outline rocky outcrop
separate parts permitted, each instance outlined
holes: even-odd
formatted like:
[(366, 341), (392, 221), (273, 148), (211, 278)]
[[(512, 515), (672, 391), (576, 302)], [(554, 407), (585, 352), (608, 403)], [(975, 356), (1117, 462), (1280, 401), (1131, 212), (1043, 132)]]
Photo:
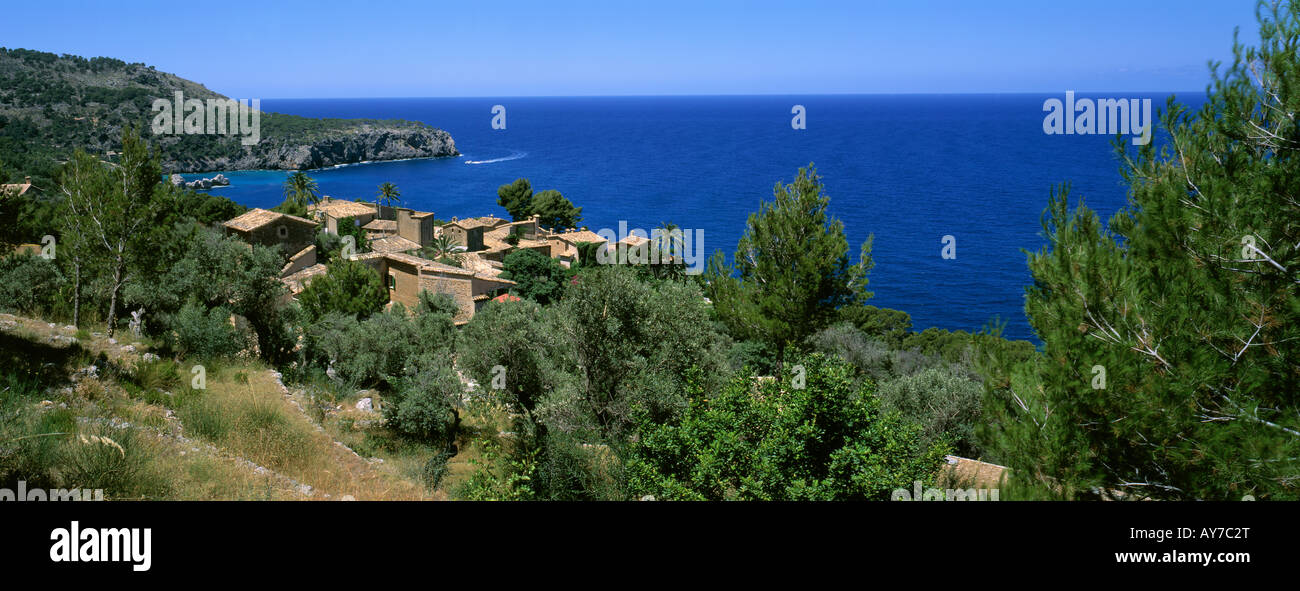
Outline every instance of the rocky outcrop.
[(178, 174), (172, 174), (169, 181), (175, 186), (193, 190), (206, 190), (218, 186), (229, 186), (230, 182), (227, 177), (220, 173), (212, 177), (187, 182)]
[(367, 125), (327, 132), (309, 140), (283, 140), (265, 137), (256, 145), (243, 147), (238, 155), (163, 161), (164, 170), (179, 172), (195, 172), (219, 170), (306, 170), (323, 168), (337, 165), (376, 161), (453, 156), (459, 155), (452, 137), (445, 131), (420, 124), (398, 126)]

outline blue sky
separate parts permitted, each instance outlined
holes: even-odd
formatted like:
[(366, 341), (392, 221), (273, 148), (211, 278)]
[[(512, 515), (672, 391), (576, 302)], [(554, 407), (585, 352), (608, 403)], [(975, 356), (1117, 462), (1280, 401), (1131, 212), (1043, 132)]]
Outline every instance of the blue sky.
[(156, 2), (92, 3), (41, 0), (8, 4), (0, 45), (145, 62), (237, 98), (734, 94), (1035, 92), (1090, 91), (1201, 91), (1206, 86), (1208, 59), (1229, 60), (1233, 27), (1240, 27), (1245, 42), (1257, 40), (1253, 0), (1088, 0), (1083, 2), (942, 0), (751, 2), (697, 0), (684, 2), (548, 1), (299, 2), (219, 3)]

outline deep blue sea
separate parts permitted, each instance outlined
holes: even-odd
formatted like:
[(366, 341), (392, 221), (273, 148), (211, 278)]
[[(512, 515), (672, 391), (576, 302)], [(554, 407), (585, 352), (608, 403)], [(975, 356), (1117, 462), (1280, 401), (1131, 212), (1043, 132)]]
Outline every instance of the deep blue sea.
[[(733, 254), (749, 213), (771, 196), (774, 183), (793, 180), (799, 167), (815, 162), (830, 197), (830, 212), (844, 222), (854, 258), (862, 241), (874, 233), (873, 304), (908, 311), (916, 328), (979, 329), (996, 316), (1007, 322), (1007, 337), (1034, 338), (1023, 313), (1023, 289), (1031, 280), (1022, 250), (1042, 247), (1040, 217), (1053, 186), (1067, 180), (1105, 219), (1126, 203), (1126, 194), (1108, 135), (1045, 135), (1043, 101), (1062, 94), (749, 96), (376, 99), (263, 99), (263, 110), (313, 117), (397, 118), (421, 121), (450, 132), (463, 156), (347, 166), (311, 172), (324, 194), (346, 199), (372, 198), (385, 180), (399, 186), (405, 206), (434, 212), (439, 219), (505, 213), (496, 203), (496, 187), (520, 177), (529, 178), (534, 190), (555, 189), (583, 208), (582, 226), (617, 229), (620, 221), (648, 230), (666, 222), (704, 231), (705, 249)], [(247, 206), (272, 207), (282, 202), (283, 171), (225, 172), (233, 186), (214, 190)], [(1153, 113), (1164, 105), (1164, 94), (1098, 94), (1079, 97), (1152, 98)], [(806, 107), (806, 130), (791, 129), (791, 109), (796, 103)], [(506, 130), (492, 129), (492, 106), (506, 106)], [(944, 235), (956, 237), (956, 259), (941, 258)], [(1198, 109), (1203, 92), (1179, 93), (1179, 99)]]

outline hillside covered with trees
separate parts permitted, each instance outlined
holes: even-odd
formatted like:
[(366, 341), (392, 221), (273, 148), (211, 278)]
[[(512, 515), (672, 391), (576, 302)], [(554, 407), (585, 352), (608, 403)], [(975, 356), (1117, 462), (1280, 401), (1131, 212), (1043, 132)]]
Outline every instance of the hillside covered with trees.
[[(28, 50), (0, 48), (0, 173), (8, 183), (30, 175), (42, 187), (50, 187), (57, 176), (57, 163), (68, 159), (76, 147), (111, 161), (121, 149), (121, 129), (128, 124), (149, 134), (154, 99), (172, 100), (179, 90), (186, 100), (227, 99), (199, 84), (139, 63), (128, 63), (110, 57), (87, 58)], [(260, 118), (260, 143), (244, 147), (238, 135), (162, 135), (150, 137), (165, 173), (247, 169), (307, 169), (360, 161), (396, 158), (449, 156), (458, 154), (450, 134), (417, 122), (394, 120), (343, 119), (316, 119), (262, 111)]]

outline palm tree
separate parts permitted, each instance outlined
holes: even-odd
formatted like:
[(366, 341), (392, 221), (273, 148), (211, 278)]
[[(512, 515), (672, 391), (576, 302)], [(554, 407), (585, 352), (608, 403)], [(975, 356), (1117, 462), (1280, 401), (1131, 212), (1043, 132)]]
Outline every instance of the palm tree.
[(459, 249), (459, 246), (448, 236), (444, 234), (439, 234), (425, 247), (424, 251), (428, 258), (435, 260), (448, 256)]
[(316, 181), (301, 171), (290, 173), (283, 184), (285, 199), (299, 206), (305, 207), (309, 204), (315, 204), (320, 202), (318, 186)]
[(672, 222), (662, 222), (658, 229), (659, 236), (656, 242), (661, 256), (676, 256), (681, 248), (682, 237), (680, 233), (674, 234), (674, 230), (679, 230), (679, 226)]
[(659, 252), (658, 263), (653, 270), (656, 277), (665, 276), (671, 278), (675, 278), (681, 275), (683, 261), (680, 258), (684, 250), (683, 237), (678, 226), (671, 222), (663, 222), (657, 230), (658, 235), (651, 247)]
[(385, 182), (379, 185), (378, 204), (390, 206), (395, 203), (400, 203), (400, 193), (397, 187), (390, 182)]

